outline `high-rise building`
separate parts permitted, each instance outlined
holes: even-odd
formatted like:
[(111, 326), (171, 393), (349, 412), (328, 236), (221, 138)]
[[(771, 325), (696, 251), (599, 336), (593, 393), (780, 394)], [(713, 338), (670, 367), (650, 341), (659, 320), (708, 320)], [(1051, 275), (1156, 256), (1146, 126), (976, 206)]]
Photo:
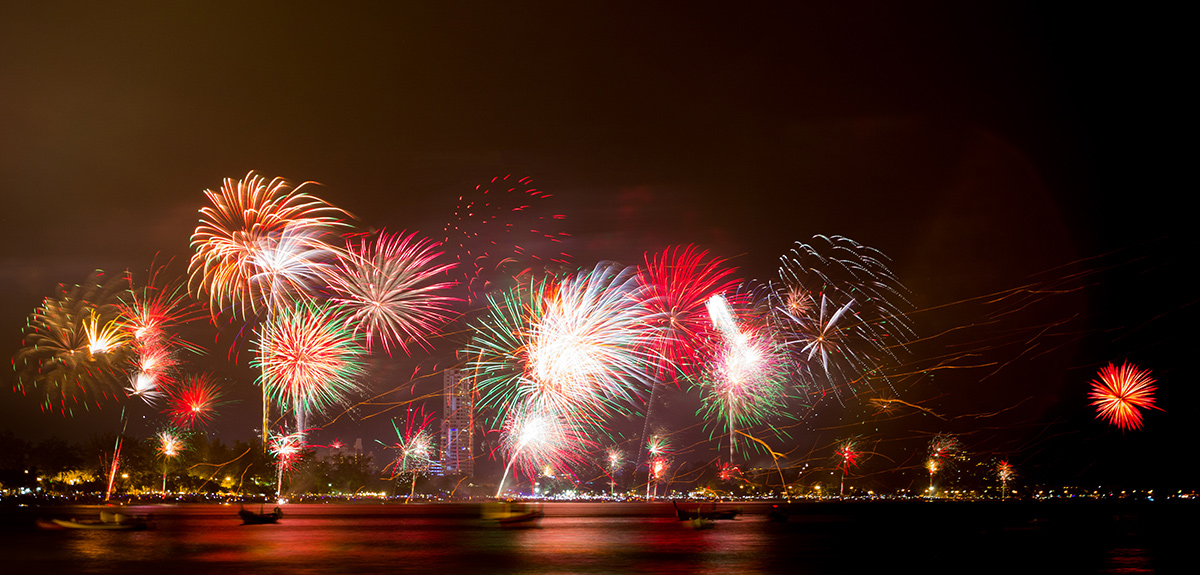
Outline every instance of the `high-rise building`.
[(443, 376), (444, 415), (441, 428), (441, 460), (443, 475), (473, 475), (473, 400), (469, 380), (463, 379), (456, 369), (446, 369)]

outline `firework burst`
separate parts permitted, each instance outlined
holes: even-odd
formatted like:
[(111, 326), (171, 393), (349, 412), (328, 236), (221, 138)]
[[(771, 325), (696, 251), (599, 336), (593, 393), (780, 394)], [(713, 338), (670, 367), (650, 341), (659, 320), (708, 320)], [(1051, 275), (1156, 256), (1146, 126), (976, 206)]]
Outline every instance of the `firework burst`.
[(195, 251), (189, 265), (191, 281), (199, 291), (208, 293), (213, 316), (228, 308), (236, 315), (246, 316), (277, 305), (285, 297), (306, 294), (317, 275), (315, 264), (337, 251), (327, 242), (334, 229), (344, 225), (339, 218), (346, 216), (345, 212), (301, 191), (308, 182), (296, 188), (280, 178), (268, 181), (253, 172), (241, 180), (226, 179), (220, 191), (204, 191), (212, 205), (201, 208), (200, 224), (193, 233), (191, 243)]
[(811, 244), (798, 243), (790, 254), (782, 257), (779, 272), (781, 283), (771, 294), (773, 313), (780, 319), (776, 322), (785, 332), (789, 345), (798, 349), (804, 366), (803, 378), (809, 385), (837, 392), (844, 384), (853, 392), (861, 385), (869, 387), (870, 378), (886, 380), (883, 368), (886, 363), (897, 359), (897, 354), (914, 335), (902, 308), (908, 306), (903, 287), (885, 264), (886, 258), (881, 252), (843, 237), (815, 236)]
[(384, 472), (390, 472), (390, 478), (394, 480), (404, 475), (411, 476), (410, 492), (406, 503), (412, 499), (417, 476), (429, 471), (435, 453), (435, 440), (433, 432), (427, 428), (433, 419), (433, 414), (425, 414), (423, 408), (416, 411), (409, 408), (403, 431), (393, 420), (393, 427), (400, 441), (392, 447), (398, 451), (396, 459), (385, 468)]
[(358, 389), (356, 378), (364, 374), (363, 350), (354, 334), (345, 328), (335, 307), (298, 302), (292, 306), (281, 311), (269, 322), (262, 325), (259, 331), (255, 357), (251, 364), (262, 369), (261, 383), (274, 400), (295, 410), (299, 429), (304, 429), (305, 413), (319, 413), (329, 406), (343, 401), (348, 394)]
[(1154, 394), (1156, 390), (1155, 381), (1149, 370), (1143, 370), (1125, 361), (1119, 368), (1111, 363), (1101, 369), (1096, 380), (1093, 380), (1089, 398), (1093, 400), (1091, 404), (1097, 408), (1097, 418), (1116, 426), (1122, 431), (1136, 430), (1142, 427), (1143, 417), (1141, 410), (1156, 409)]
[(652, 357), (659, 359), (653, 363), (650, 375), (659, 381), (671, 381), (683, 377), (695, 380), (699, 377), (714, 344), (713, 325), (707, 312), (706, 304), (714, 296), (733, 291), (738, 286), (733, 274), (736, 269), (726, 266), (725, 260), (709, 257), (707, 252), (692, 246), (669, 248), (658, 254), (646, 254), (644, 267), (638, 270), (638, 298), (644, 311), (642, 318), (648, 328), (648, 338)]
[(772, 417), (782, 414), (785, 406), (786, 354), (768, 322), (755, 325), (744, 319), (754, 319), (748, 312), (736, 313), (722, 295), (711, 297), (707, 304), (712, 323), (721, 335), (723, 343), (714, 356), (701, 383), (704, 392), (702, 412), (706, 419), (721, 421), (728, 431), (731, 463), (735, 446), (734, 430), (768, 423)]
[(633, 286), (633, 270), (612, 264), (599, 264), (592, 272), (578, 274), (561, 281), (545, 280), (525, 289), (508, 290), (504, 299), (489, 298), (490, 305), (482, 318), (472, 326), (476, 334), (468, 348), (471, 358), (467, 366), (478, 387), (482, 407), (495, 408), (501, 421), (511, 405), (529, 402), (555, 413), (570, 414), (572, 418), (599, 424), (615, 411), (630, 410), (639, 404), (650, 379), (643, 369), (647, 365), (636, 303), (628, 297)]
[(292, 471), (303, 455), (305, 450), (305, 434), (301, 432), (287, 434), (282, 432), (278, 433), (271, 433), (268, 442), (268, 452), (276, 459), (277, 473), (277, 500), (281, 498), (283, 477), (287, 473)]
[(428, 336), (451, 318), (450, 306), (456, 299), (445, 294), (454, 283), (435, 279), (456, 267), (453, 263), (443, 264), (435, 263), (441, 254), (437, 243), (417, 238), (415, 234), (390, 236), (382, 232), (374, 241), (348, 241), (345, 254), (339, 255), (335, 266), (330, 269), (328, 281), (333, 294), (329, 301), (340, 306), (348, 314), (344, 322), (356, 332), (360, 330), (365, 333), (366, 350), (370, 353), (373, 342), (377, 341), (390, 356), (392, 345), (397, 345), (407, 354), (411, 341), (426, 348)]
[(220, 403), (222, 393), (212, 374), (186, 375), (178, 387), (170, 391), (165, 412), (174, 424), (180, 428), (189, 429), (208, 424), (214, 416), (214, 410)]
[(841, 481), (839, 494), (844, 496), (844, 490), (845, 476), (853, 469), (857, 469), (859, 462), (863, 456), (863, 452), (860, 446), (861, 440), (858, 436), (840, 440), (837, 444), (835, 449), (836, 469), (841, 470)]
[(595, 445), (581, 425), (573, 418), (553, 411), (541, 406), (533, 406), (528, 403), (521, 403), (508, 411), (508, 417), (501, 430), (501, 451), (507, 455), (508, 463), (497, 491), (497, 498), (503, 492), (504, 482), (513, 467), (531, 478), (537, 477), (539, 467), (549, 467), (559, 469), (568, 469), (585, 461), (585, 453)]
[(13, 367), (17, 377), (17, 391), (40, 394), (42, 409), (70, 415), (76, 407), (85, 407), (91, 403), (99, 404), (101, 399), (118, 397), (127, 379), (126, 370), (132, 358), (132, 350), (117, 327), (119, 315), (118, 301), (123, 292), (121, 276), (104, 277), (103, 272), (95, 271), (84, 283), (69, 287), (60, 285), (56, 297), (47, 297), (28, 319), (24, 329), (23, 346), (13, 357)]

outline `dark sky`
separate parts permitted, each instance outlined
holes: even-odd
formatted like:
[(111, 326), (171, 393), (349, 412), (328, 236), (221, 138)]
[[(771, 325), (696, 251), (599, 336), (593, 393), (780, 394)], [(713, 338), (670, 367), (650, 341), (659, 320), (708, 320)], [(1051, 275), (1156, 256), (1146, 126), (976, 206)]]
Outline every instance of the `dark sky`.
[[(957, 431), (975, 454), (1011, 457), (1030, 475), (1045, 480), (1180, 483), (1169, 467), (1142, 464), (1185, 448), (1197, 402), (1181, 357), (1194, 352), (1194, 290), (1185, 286), (1196, 243), (1185, 224), (1179, 134), (1191, 133), (1181, 113), (1177, 39), (1168, 13), (1047, 10), (1038, 3), (840, 3), (837, 8), (696, 2), (661, 5), (514, 3), (428, 7), (421, 3), (33, 3), (0, 7), (0, 264), (0, 323), (5, 354), (17, 350), (24, 318), (59, 282), (78, 283), (94, 268), (145, 270), (154, 258), (186, 261), (204, 190), (249, 172), (321, 182), (317, 195), (355, 214), (363, 227), (418, 230), (438, 238), (460, 195), (498, 175), (530, 176), (566, 216), (577, 263), (613, 259), (635, 264), (645, 251), (692, 242), (733, 261), (747, 278), (768, 279), (794, 241), (839, 234), (882, 250), (909, 291), (915, 327), (928, 341), (914, 347), (913, 365), (928, 367), (941, 355), (979, 349), (991, 366), (903, 380), (893, 394), (940, 414), (883, 419), (863, 400), (827, 401), (794, 432), (796, 454), (820, 460), (837, 435), (867, 431), (894, 462), (878, 464), (879, 472), (920, 464), (919, 444), (935, 431)], [(1102, 363), (1127, 359), (1151, 368), (1160, 381), (1160, 411), (1149, 414), (1147, 431), (1122, 434), (1093, 420), (1085, 402), (1087, 382)], [(0, 415), (19, 435), (82, 434), (115, 424), (117, 408), (68, 420), (38, 412), (35, 402), (4, 390)], [(1004, 304), (945, 304), (1034, 283), (1061, 288), (1037, 294), (1036, 303), (986, 323)], [(366, 424), (340, 419), (330, 434), (385, 439), (390, 429), (379, 415)], [(255, 408), (249, 399), (221, 419), (221, 433), (241, 438)], [(400, 386), (413, 364), (396, 360), (379, 368)], [(694, 420), (684, 397), (668, 425), (682, 428)], [(252, 377), (227, 363), (214, 368), (235, 379)], [(219, 364), (233, 342), (223, 338), (211, 354)]]

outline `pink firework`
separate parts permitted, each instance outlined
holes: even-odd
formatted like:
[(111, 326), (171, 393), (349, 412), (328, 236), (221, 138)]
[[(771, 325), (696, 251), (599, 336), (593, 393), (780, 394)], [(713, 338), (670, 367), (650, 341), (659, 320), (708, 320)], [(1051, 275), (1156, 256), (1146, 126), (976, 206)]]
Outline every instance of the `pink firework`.
[(397, 345), (407, 354), (412, 341), (427, 348), (427, 338), (449, 320), (452, 314), (449, 306), (457, 299), (447, 295), (454, 282), (438, 280), (456, 265), (436, 262), (441, 255), (436, 242), (417, 238), (415, 233), (405, 236), (382, 233), (373, 241), (348, 241), (345, 254), (338, 257), (328, 276), (329, 287), (333, 292), (330, 301), (341, 306), (347, 316), (345, 322), (355, 332), (364, 331), (366, 351), (370, 352), (373, 342), (378, 342), (390, 356), (391, 346)]
[(215, 415), (214, 410), (219, 404), (222, 393), (213, 376), (208, 374), (186, 376), (178, 387), (170, 392), (165, 413), (170, 417), (174, 425), (186, 429), (192, 429), (198, 426), (207, 425)]
[(681, 377), (698, 378), (713, 345), (714, 331), (706, 307), (708, 300), (714, 296), (734, 291), (738, 282), (733, 276), (735, 268), (727, 267), (725, 260), (709, 257), (708, 252), (693, 246), (669, 248), (660, 253), (645, 255), (645, 266), (638, 271), (638, 298), (645, 311), (643, 317), (651, 332), (650, 344), (653, 356), (660, 359), (653, 364), (651, 375), (658, 381), (677, 381)]
[(315, 265), (335, 251), (328, 241), (334, 229), (344, 225), (339, 219), (347, 214), (321, 200), (300, 191), (308, 182), (296, 188), (280, 178), (269, 181), (252, 172), (243, 180), (226, 179), (220, 191), (204, 191), (212, 205), (202, 208), (200, 223), (193, 234), (191, 244), (196, 251), (189, 265), (191, 280), (201, 292), (207, 292), (214, 317), (226, 309), (243, 316), (276, 305), (283, 297), (307, 293), (316, 275)]
[(1125, 362), (1119, 368), (1110, 363), (1099, 371), (1099, 378), (1093, 381), (1089, 398), (1093, 400), (1091, 404), (1097, 408), (1097, 418), (1117, 426), (1121, 431), (1136, 430), (1142, 427), (1142, 409), (1156, 409), (1154, 394), (1156, 390), (1155, 381), (1149, 370), (1141, 370), (1136, 366)]

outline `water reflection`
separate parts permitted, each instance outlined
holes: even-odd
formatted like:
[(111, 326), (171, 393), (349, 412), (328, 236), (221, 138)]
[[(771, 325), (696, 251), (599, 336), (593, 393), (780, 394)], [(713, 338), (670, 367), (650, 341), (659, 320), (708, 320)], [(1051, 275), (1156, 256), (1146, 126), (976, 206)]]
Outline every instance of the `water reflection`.
[[(768, 521), (764, 514), (748, 513), (735, 521), (719, 521), (714, 529), (698, 530), (674, 518), (669, 506), (632, 516), (627, 508), (550, 506), (538, 529), (506, 529), (479, 519), (472, 508), (348, 505), (289, 505), (279, 525), (242, 526), (233, 506), (186, 505), (136, 509), (137, 513), (155, 513), (156, 529), (136, 532), (9, 530), (0, 541), (6, 572), (97, 572), (190, 574), (231, 572), (278, 573), (359, 573), (419, 571), (436, 575), (464, 573), (803, 573), (881, 572), (915, 568), (946, 572), (1012, 572), (1003, 566), (1017, 564), (1069, 567), (1075, 572), (1148, 572), (1171, 556), (1143, 533), (1137, 541), (1125, 533), (1142, 525), (1123, 522), (1114, 530), (1089, 515), (1077, 520), (997, 522), (999, 516), (972, 506), (953, 513), (925, 507), (804, 515), (784, 524)], [(60, 516), (69, 517), (79, 510), (59, 509)], [(1005, 557), (1004, 563), (982, 560), (989, 556)], [(1059, 558), (1060, 563), (1046, 563), (1046, 556)]]

